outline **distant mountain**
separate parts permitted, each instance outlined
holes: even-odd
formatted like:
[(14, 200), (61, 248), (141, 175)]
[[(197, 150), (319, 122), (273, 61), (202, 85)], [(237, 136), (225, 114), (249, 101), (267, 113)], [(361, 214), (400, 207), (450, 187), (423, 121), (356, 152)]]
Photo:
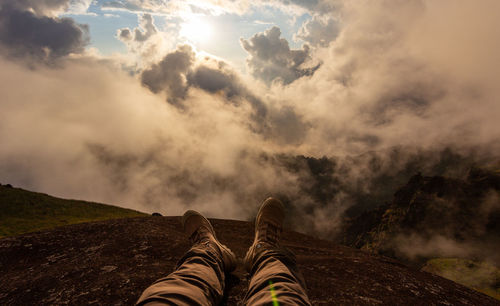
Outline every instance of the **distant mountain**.
[[(393, 201), (346, 221), (342, 234), (342, 243), (374, 253), (385, 255), (402, 260), (417, 267), (425, 266), (427, 270), (458, 281), (468, 279), (464, 284), (471, 285), (471, 277), (477, 277), (477, 284), (484, 283), (484, 277), (478, 274), (484, 274), (484, 266), (500, 267), (500, 176), (498, 171), (472, 168), (465, 179), (455, 179), (438, 176), (427, 177), (419, 174), (412, 177), (407, 184), (395, 193)], [(487, 286), (486, 290), (492, 291), (494, 296), (500, 297), (500, 274), (491, 272), (494, 277), (489, 277), (491, 288)], [(471, 262), (482, 269), (465, 269), (463, 262)], [(473, 274), (473, 270), (477, 272), (474, 276), (466, 274)], [(496, 267), (490, 271), (498, 271)]]
[[(345, 244), (368, 250), (393, 255), (405, 250), (396, 249), (404, 237), (423, 240), (431, 240), (435, 237), (455, 241), (459, 244), (468, 244), (478, 246), (485, 244), (492, 247), (500, 243), (500, 175), (494, 172), (473, 168), (465, 180), (445, 178), (441, 176), (425, 177), (419, 174), (412, 177), (407, 184), (395, 193), (393, 201), (374, 210), (364, 213), (359, 216), (348, 221), (345, 227), (343, 240)], [(470, 256), (478, 256), (471, 251)], [(500, 262), (500, 255), (496, 259)]]
[(63, 225), (85, 222), (129, 217), (146, 216), (146, 214), (136, 211), (122, 208), (114, 206), (82, 201), (61, 199), (44, 194), (29, 191), (18, 188), (13, 188), (10, 184), (0, 185), (0, 237), (12, 236), (24, 233), (57, 227)]
[[(284, 176), (294, 178), (293, 190), (284, 190), (280, 197), (293, 211), (290, 222), (295, 228), (321, 238), (332, 239), (339, 233), (340, 218), (344, 216), (351, 219), (392, 201), (394, 193), (403, 186), (416, 174), (420, 172), (427, 176), (440, 176), (450, 178), (462, 179), (466, 178), (471, 167), (478, 165), (482, 166), (494, 162), (494, 158), (479, 157), (473, 154), (460, 153), (457, 149), (447, 148), (439, 151), (431, 150), (423, 150), (395, 147), (377, 151), (370, 151), (359, 155), (322, 157), (298, 156), (286, 154), (276, 155), (263, 155), (261, 163), (269, 164), (273, 169), (279, 169)], [(325, 221), (330, 219), (330, 226), (322, 225), (318, 231), (314, 222), (317, 215), (326, 212)], [(276, 190), (264, 190), (263, 194), (275, 194)]]
[[(143, 290), (157, 279), (173, 271), (176, 263), (190, 246), (181, 229), (179, 217), (142, 217), (111, 220), (65, 226), (51, 230), (0, 239), (0, 305), (58, 305), (62, 304), (81, 305), (93, 304), (100, 305), (132, 305), (138, 298)], [(499, 302), (485, 295), (438, 276), (409, 267), (393, 259), (369, 254), (358, 250), (290, 231), (283, 231), (282, 245), (297, 253), (297, 262), (305, 277), (309, 296), (314, 305), (499, 305)], [(233, 250), (238, 258), (242, 258), (253, 240), (254, 229), (251, 222), (211, 219), (219, 239)], [(241, 265), (226, 280), (227, 299), (222, 305), (238, 305), (242, 300), (248, 286), (247, 274)]]

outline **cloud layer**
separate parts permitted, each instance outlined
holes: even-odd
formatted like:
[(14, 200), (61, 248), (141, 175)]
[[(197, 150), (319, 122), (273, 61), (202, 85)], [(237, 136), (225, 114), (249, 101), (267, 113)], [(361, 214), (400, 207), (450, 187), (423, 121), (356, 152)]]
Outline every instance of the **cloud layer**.
[[(394, 0), (372, 3), (368, 7), (364, 1), (351, 1), (343, 3), (290, 1), (299, 8), (325, 13), (336, 7), (335, 23), (325, 16), (313, 19), (296, 35), (311, 44), (293, 50), (275, 26), (240, 43), (248, 53), (248, 68), (253, 77), (243, 75), (222, 60), (196, 51), (187, 44), (151, 57), (143, 46), (159, 33), (150, 15), (142, 15), (140, 29), (121, 29), (117, 36), (146, 60), (134, 76), (118, 68), (121, 59), (67, 58), (83, 49), (85, 32), (71, 20), (52, 16), (46, 13), (61, 7), (48, 1), (23, 6), (2, 4), (0, 15), (0, 44), (9, 56), (1, 58), (0, 85), (0, 172), (5, 182), (62, 196), (108, 202), (148, 211), (159, 211), (165, 214), (180, 214), (187, 208), (197, 209), (211, 216), (230, 218), (249, 218), (261, 200), (271, 194), (278, 194), (288, 201), (294, 216), (300, 216), (303, 227), (326, 233), (334, 233), (344, 212), (360, 203), (378, 205), (368, 200), (383, 186), (387, 189), (376, 198), (382, 201), (403, 183), (416, 161), (424, 175), (439, 173), (458, 175), (451, 167), (437, 168), (444, 148), (477, 161), (498, 156), (500, 140), (499, 70), (495, 67), (500, 55), (498, 2), (467, 3)], [(58, 61), (57, 69), (34, 65), (31, 69), (10, 60), (13, 55), (20, 59), (34, 57)], [(17, 26), (21, 19), (30, 31), (24, 32)], [(398, 176), (387, 186), (377, 182)], [(310, 160), (295, 157), (298, 155), (317, 157)], [(323, 167), (329, 171), (315, 171)]]

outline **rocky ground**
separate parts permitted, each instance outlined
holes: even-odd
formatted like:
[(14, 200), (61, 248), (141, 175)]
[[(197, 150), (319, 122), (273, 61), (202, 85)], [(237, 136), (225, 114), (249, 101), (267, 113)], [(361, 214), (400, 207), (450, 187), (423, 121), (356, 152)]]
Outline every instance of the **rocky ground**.
[[(72, 225), (53, 230), (0, 239), (0, 305), (90, 304), (109, 305), (130, 305), (135, 302), (143, 290), (155, 280), (171, 272), (176, 262), (189, 247), (189, 243), (182, 233), (179, 217), (141, 217)], [(307, 282), (309, 296), (314, 305), (368, 304), (449, 305), (500, 305), (497, 300), (440, 277), (408, 267), (392, 259), (373, 255), (287, 230), (281, 242), (297, 254), (299, 264)], [(225, 220), (212, 220), (220, 240), (231, 248), (239, 258), (243, 257), (253, 238), (253, 225), (249, 222)], [(247, 276), (241, 266), (227, 278), (227, 305), (235, 305), (243, 299), (248, 283)]]

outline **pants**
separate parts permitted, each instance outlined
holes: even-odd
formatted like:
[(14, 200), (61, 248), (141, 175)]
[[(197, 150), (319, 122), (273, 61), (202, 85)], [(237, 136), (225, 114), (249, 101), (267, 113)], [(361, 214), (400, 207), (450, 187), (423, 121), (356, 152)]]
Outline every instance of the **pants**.
[[(144, 291), (136, 305), (218, 305), (223, 297), (225, 276), (221, 257), (215, 246), (210, 243), (210, 242), (194, 245), (180, 260), (175, 271), (167, 276), (158, 280)], [(255, 258), (250, 273), (251, 278), (248, 291), (244, 300), (244, 305), (311, 305), (305, 291), (305, 284), (302, 277), (297, 269), (293, 254), (283, 249), (269, 249), (261, 251)]]

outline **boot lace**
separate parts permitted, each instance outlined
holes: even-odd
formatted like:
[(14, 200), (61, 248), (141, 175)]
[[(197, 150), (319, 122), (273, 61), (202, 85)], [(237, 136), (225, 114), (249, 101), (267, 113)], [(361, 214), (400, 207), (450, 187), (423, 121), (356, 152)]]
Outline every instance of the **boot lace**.
[(260, 227), (260, 230), (262, 234), (261, 237), (262, 240), (271, 244), (276, 245), (277, 245), (280, 238), (281, 231), (282, 231), (281, 227), (276, 226), (273, 224), (268, 222), (264, 222)]
[(203, 227), (200, 227), (200, 228), (193, 232), (193, 233), (189, 239), (190, 239), (191, 243), (195, 244), (200, 243), (204, 243), (209, 241), (209, 235), (210, 231), (207, 229)]

